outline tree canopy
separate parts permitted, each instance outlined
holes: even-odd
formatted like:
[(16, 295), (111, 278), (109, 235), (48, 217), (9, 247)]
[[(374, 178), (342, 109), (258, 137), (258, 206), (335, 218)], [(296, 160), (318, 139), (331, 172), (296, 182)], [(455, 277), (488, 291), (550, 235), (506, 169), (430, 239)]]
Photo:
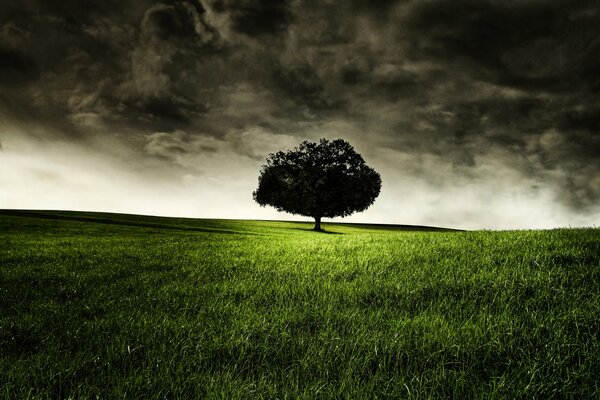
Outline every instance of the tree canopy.
[(286, 152), (271, 153), (262, 167), (258, 181), (258, 188), (253, 193), (254, 200), (262, 206), (272, 206), (279, 211), (315, 218), (315, 230), (321, 230), (320, 224), (321, 218), (344, 217), (367, 209), (379, 195), (381, 187), (381, 179), (379, 174), (366, 164), (364, 160), (349, 143), (341, 139), (331, 140), (321, 139), (319, 143), (304, 141), (297, 147)]

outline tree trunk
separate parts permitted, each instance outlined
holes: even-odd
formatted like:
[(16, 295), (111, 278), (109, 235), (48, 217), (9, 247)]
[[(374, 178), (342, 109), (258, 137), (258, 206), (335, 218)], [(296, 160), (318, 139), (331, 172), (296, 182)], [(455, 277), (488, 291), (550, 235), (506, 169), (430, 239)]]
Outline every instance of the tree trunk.
[(318, 217), (314, 217), (315, 219), (315, 224), (313, 230), (316, 231), (322, 231), (321, 226), (321, 218), (320, 216)]

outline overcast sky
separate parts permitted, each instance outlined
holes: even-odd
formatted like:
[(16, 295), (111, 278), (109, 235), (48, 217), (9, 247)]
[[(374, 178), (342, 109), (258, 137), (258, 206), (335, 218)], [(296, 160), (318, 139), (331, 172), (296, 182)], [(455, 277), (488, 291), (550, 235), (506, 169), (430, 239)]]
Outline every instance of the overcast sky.
[(600, 5), (595, 1), (507, 0), (324, 1), (210, 0), (150, 1), (96, 0), (1, 0), (0, 5), (0, 208), (71, 209), (198, 217), (265, 219), (300, 219), (253, 204), (252, 195), (261, 165), (269, 152), (292, 148), (305, 139), (342, 138), (349, 141), (382, 176), (382, 193), (371, 208), (344, 221), (432, 225), (473, 229), (540, 228), (600, 225)]

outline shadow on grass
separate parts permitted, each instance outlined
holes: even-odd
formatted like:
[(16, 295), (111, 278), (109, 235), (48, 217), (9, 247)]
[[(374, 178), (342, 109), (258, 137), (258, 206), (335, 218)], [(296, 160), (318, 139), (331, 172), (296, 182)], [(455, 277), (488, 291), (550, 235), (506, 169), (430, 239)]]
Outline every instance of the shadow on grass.
[(339, 232), (335, 232), (323, 230), (317, 231), (311, 228), (289, 228), (295, 230), (299, 230), (307, 232), (312, 232), (316, 234), (337, 234), (342, 235), (345, 233)]

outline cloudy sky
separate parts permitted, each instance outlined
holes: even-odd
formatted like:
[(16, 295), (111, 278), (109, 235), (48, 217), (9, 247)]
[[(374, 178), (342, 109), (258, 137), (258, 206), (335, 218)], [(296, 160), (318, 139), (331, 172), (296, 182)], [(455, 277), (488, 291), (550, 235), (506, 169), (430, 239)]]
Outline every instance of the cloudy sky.
[(269, 152), (288, 149), (307, 139), (338, 138), (347, 139), (382, 176), (382, 193), (370, 209), (344, 220), (494, 229), (600, 225), (600, 6), (597, 1), (507, 0), (383, 0), (379, 1), (245, 0), (2, 0), (0, 7), (0, 208), (71, 209), (198, 217), (266, 219), (299, 219), (252, 203), (260, 167)]

